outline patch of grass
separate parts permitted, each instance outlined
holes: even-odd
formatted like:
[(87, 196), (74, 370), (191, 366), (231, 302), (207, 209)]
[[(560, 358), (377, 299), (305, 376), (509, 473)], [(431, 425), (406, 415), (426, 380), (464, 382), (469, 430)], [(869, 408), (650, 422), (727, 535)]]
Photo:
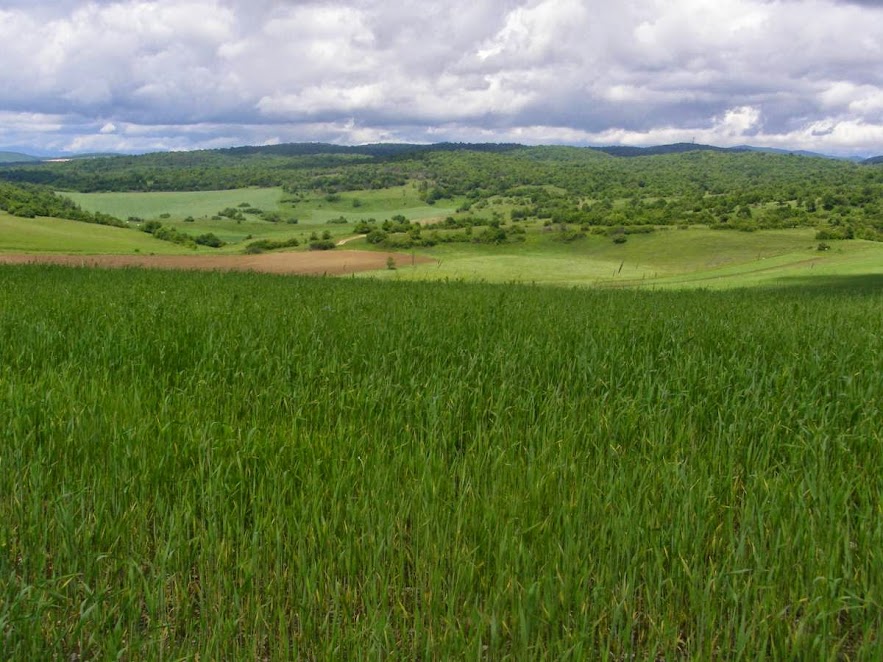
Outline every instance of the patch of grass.
[(19, 253), (116, 254), (138, 252), (144, 253), (171, 254), (189, 253), (191, 250), (165, 242), (159, 241), (144, 233), (135, 230), (83, 223), (64, 219), (46, 218), (18, 218), (0, 211), (0, 252)]

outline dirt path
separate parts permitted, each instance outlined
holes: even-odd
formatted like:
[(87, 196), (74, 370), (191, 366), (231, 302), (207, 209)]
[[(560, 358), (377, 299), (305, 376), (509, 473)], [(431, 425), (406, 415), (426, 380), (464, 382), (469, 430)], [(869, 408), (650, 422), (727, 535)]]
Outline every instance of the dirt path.
[[(338, 275), (386, 268), (389, 256), (402, 265), (412, 263), (413, 256), (400, 253), (364, 251), (313, 251), (309, 252), (266, 253), (255, 255), (158, 255), (154, 256), (138, 255), (78, 255), (56, 254), (0, 254), (0, 264), (53, 264), (71, 266), (114, 268), (132, 267), (193, 270), (229, 270), (284, 274)], [(416, 263), (433, 262), (429, 258), (417, 257)]]

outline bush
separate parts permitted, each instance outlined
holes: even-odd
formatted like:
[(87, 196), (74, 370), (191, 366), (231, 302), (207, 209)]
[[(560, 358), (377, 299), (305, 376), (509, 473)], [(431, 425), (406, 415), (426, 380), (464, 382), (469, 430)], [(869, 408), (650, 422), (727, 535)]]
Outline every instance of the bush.
[(206, 233), (196, 237), (195, 241), (197, 244), (215, 248), (219, 248), (225, 245), (223, 241), (213, 233)]
[(329, 250), (334, 249), (336, 245), (333, 240), (322, 239), (324, 240), (319, 240), (311, 241), (309, 245), (309, 250)]
[(368, 243), (373, 244), (379, 244), (385, 241), (388, 235), (380, 229), (375, 229), (368, 232), (366, 239)]
[(271, 250), (285, 248), (296, 247), (301, 244), (297, 238), (293, 238), (286, 240), (274, 240), (266, 239), (253, 242), (247, 245), (245, 249), (245, 253), (250, 254), (256, 254)]

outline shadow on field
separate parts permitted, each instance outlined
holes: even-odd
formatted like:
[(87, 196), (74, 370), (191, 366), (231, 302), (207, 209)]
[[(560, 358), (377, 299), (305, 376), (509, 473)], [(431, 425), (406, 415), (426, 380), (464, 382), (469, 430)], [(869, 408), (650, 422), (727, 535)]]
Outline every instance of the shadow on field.
[(883, 291), (883, 274), (858, 274), (856, 275), (836, 275), (787, 277), (777, 280), (775, 285), (771, 285), (769, 289), (785, 289), (792, 290), (799, 289), (809, 294), (814, 293), (822, 294), (827, 293), (852, 293), (859, 294), (878, 293)]

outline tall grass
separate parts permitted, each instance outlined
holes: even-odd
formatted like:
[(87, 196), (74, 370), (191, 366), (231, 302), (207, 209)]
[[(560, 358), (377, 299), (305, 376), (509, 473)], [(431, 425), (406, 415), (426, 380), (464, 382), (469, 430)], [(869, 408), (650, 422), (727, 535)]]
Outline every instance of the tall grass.
[(883, 293), (793, 290), (673, 293), (604, 292), (450, 283), (415, 284), (223, 274), (4, 267), (0, 272), (0, 655), (9, 659), (360, 659), (871, 659), (883, 655), (883, 506), (883, 334)]

